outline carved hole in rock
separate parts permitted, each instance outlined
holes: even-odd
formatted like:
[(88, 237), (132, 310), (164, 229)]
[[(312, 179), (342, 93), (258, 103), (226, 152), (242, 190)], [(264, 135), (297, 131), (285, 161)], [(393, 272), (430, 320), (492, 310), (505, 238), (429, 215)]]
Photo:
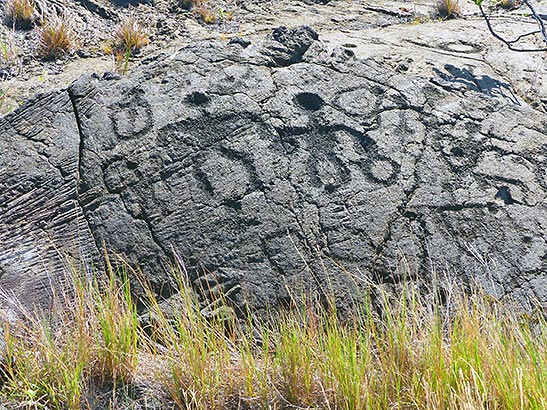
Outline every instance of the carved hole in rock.
[(514, 201), (507, 186), (503, 186), (498, 189), (498, 190), (495, 196), (495, 199), (499, 199), (499, 200), (503, 201), (504, 204), (509, 205), (514, 203)]
[(127, 161), (127, 168), (130, 170), (134, 170), (138, 168), (138, 164), (132, 161)]
[(306, 109), (312, 111), (316, 111), (320, 109), (325, 103), (323, 99), (317, 94), (304, 92), (305, 93), (300, 93), (296, 95), (296, 99), (299, 104)]
[(455, 156), (460, 157), (464, 156), (464, 152), (461, 148), (457, 147), (455, 147), (451, 149), (451, 153)]
[(352, 43), (346, 43), (342, 45), (343, 47), (350, 48), (357, 48), (357, 45)]
[(210, 97), (204, 93), (203, 92), (195, 91), (187, 96), (187, 100), (191, 103), (197, 105), (201, 105), (207, 103), (210, 99)]

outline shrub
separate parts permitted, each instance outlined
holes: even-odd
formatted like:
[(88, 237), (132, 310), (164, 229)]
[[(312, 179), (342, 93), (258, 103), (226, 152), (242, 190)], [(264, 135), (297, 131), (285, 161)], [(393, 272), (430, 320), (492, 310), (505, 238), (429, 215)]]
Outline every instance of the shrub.
[(64, 15), (52, 17), (47, 20), (37, 29), (39, 45), (39, 52), (42, 57), (47, 58), (57, 58), (69, 52), (75, 45), (75, 33), (70, 18), (66, 14)]
[(7, 24), (13, 27), (23, 29), (27, 29), (31, 28), (34, 22), (35, 5), (32, 0), (6, 0), (4, 3), (4, 15)]
[(460, 6), (458, 0), (438, 0), (436, 5), (436, 9), (437, 15), (443, 19), (451, 19), (460, 16), (461, 12)]

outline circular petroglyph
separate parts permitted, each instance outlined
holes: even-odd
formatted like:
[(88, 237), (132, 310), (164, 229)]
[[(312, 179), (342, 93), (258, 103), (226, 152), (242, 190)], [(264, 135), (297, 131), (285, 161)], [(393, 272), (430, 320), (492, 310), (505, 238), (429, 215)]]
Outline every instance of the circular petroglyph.
[(448, 51), (467, 54), (478, 53), (481, 51), (481, 46), (467, 42), (463, 42), (457, 41), (459, 42), (449, 42), (440, 44), (440, 48)]
[(152, 110), (148, 102), (140, 93), (136, 93), (127, 100), (116, 104), (111, 111), (110, 117), (112, 122), (112, 126), (115, 134), (122, 139), (130, 139), (148, 132), (153, 127), (153, 117)]

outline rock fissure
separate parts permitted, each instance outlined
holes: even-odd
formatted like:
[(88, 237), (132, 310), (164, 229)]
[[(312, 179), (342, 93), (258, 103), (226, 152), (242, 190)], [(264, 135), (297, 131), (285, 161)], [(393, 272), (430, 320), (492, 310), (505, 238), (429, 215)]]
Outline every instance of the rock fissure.
[[(76, 188), (75, 197), (81, 210), (81, 213), (86, 222), (87, 228), (91, 231), (90, 221), (85, 210), (87, 205), (81, 200), (81, 193), (87, 191), (86, 187), (81, 185), (84, 184), (82, 177), (82, 165), (84, 146), (84, 135), (82, 129), (82, 125), (76, 101), (76, 97), (69, 87), (66, 92), (67, 92), (71, 105), (72, 111), (77, 128), (78, 134), (77, 154), (76, 169), (77, 172), (75, 176), (76, 180), (75, 183)], [(101, 249), (101, 244), (96, 243), (97, 248)]]

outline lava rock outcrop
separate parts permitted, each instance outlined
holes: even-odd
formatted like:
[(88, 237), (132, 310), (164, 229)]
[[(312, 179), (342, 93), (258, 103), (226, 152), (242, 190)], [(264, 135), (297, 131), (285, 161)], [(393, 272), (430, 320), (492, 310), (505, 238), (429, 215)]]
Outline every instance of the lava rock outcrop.
[(233, 300), (258, 308), (281, 303), (303, 288), (331, 293), (344, 302), (352, 289), (369, 280), (380, 282), (399, 280), (406, 275), (428, 283), (441, 277), (479, 283), (496, 295), (509, 294), (523, 302), (533, 297), (547, 302), (546, 285), (547, 173), (547, 117), (538, 111), (481, 93), (447, 87), (444, 83), (399, 73), (376, 61), (355, 59), (349, 49), (326, 50), (311, 28), (279, 29), (262, 42), (200, 43), (146, 60), (132, 75), (123, 78), (84, 76), (65, 90), (37, 97), (0, 122), (0, 285), (29, 298), (63, 270), (59, 249), (89, 261), (99, 258), (103, 245), (140, 267), (159, 292), (169, 293), (169, 262), (175, 254), (183, 260), (194, 284), (216, 281), (227, 290), (238, 287)]

